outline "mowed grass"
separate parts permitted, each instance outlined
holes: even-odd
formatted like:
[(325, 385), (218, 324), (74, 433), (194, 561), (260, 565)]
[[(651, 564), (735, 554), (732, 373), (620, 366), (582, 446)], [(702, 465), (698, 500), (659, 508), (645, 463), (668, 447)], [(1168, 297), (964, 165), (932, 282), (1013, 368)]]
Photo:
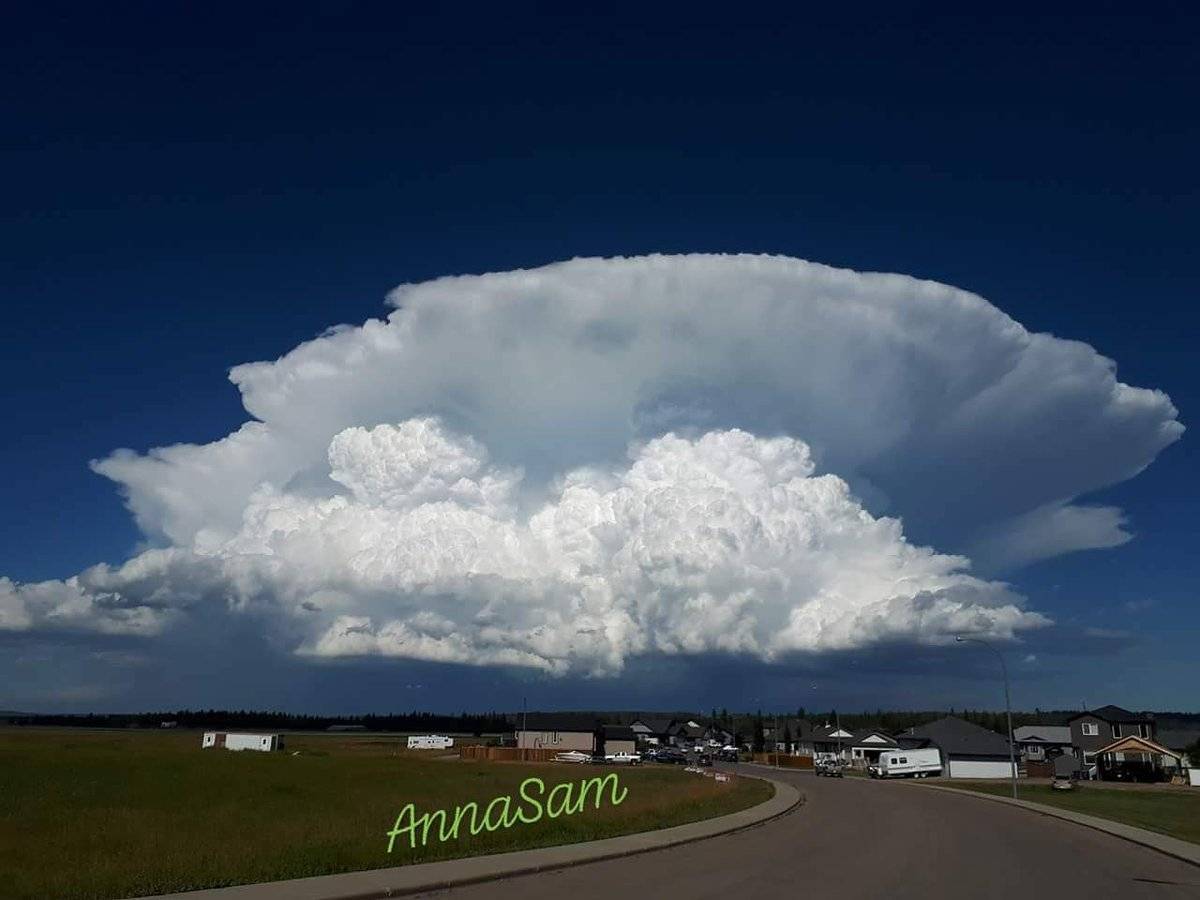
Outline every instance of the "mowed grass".
[[(1074, 791), (1056, 791), (1045, 785), (1021, 785), (1018, 790), (1020, 799), (1120, 822), (1195, 843), (1200, 843), (1200, 790), (1184, 788), (1175, 791), (1108, 788), (1091, 783), (1078, 786)], [(1010, 796), (1011, 788), (1006, 784), (957, 784), (953, 785), (982, 793)]]
[[(761, 780), (743, 778), (726, 785), (670, 767), (621, 768), (551, 764), (464, 763), (401, 750), (401, 738), (289, 737), (285, 753), (200, 750), (200, 733), (81, 732), (14, 729), (0, 731), (0, 898), (116, 898), (358, 870), (589, 840), (679, 824), (743, 809), (768, 799), (773, 789)], [(581, 813), (471, 836), (465, 826), (457, 839), (413, 850), (401, 840), (389, 856), (387, 835), (405, 803), (415, 803), (418, 813), (515, 794), (522, 780), (537, 775), (550, 787), (616, 770), (628, 797), (618, 806), (589, 804)]]

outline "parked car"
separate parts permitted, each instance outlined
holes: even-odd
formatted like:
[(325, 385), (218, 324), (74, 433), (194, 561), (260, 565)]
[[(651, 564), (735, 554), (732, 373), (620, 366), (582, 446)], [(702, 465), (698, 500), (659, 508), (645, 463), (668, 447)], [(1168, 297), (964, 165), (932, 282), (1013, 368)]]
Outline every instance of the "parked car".
[(654, 758), (656, 762), (668, 764), (686, 764), (687, 760), (686, 755), (680, 751), (670, 748), (665, 748), (656, 752)]
[(831, 759), (819, 759), (815, 765), (815, 774), (819, 776), (835, 777), (839, 778), (843, 778), (843, 765), (840, 761)]
[(697, 756), (697, 765), (703, 767), (711, 767), (713, 764), (713, 759), (711, 755), (706, 753), (702, 753)]
[(717, 759), (722, 761), (731, 762), (737, 762), (739, 758), (737, 750), (733, 748), (723, 748), (717, 752)]

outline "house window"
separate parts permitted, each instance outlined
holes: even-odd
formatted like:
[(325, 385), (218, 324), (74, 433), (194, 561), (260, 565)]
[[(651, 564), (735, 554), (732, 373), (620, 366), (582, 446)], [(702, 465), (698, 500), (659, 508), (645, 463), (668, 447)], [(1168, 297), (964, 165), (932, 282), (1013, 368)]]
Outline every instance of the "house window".
[(1088, 752), (1084, 752), (1084, 764), (1090, 764), (1094, 762), (1097, 753)]
[(1147, 724), (1139, 724), (1138, 729), (1138, 733), (1140, 737), (1148, 739), (1150, 738), (1150, 726)]
[(1121, 728), (1119, 724), (1112, 724), (1112, 734), (1114, 738), (1121, 738)]
[(1097, 723), (1091, 722), (1084, 722), (1081, 726), (1081, 731), (1084, 736), (1098, 736), (1099, 731)]
[(899, 764), (907, 764), (907, 758), (903, 757), (902, 756), (899, 760)]

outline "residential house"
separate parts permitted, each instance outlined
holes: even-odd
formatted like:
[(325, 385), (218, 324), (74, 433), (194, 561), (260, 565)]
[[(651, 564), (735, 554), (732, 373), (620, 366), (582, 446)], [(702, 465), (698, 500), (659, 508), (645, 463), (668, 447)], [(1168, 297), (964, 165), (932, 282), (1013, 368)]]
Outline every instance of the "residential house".
[(634, 720), (631, 726), (635, 734), (635, 738), (639, 744), (652, 746), (665, 745), (670, 742), (670, 731), (675, 722), (672, 718), (652, 717), (643, 717)]
[(1149, 739), (1130, 734), (1117, 739), (1096, 751), (1095, 756), (1098, 775), (1102, 780), (1119, 781), (1158, 782), (1170, 780), (1173, 776), (1181, 774), (1182, 755)]
[(607, 755), (618, 753), (627, 753), (631, 754), (636, 752), (636, 736), (632, 727), (619, 725), (603, 725), (601, 728), (602, 746), (599, 751)]
[(1114, 705), (1107, 705), (1097, 709), (1077, 714), (1068, 720), (1072, 745), (1086, 768), (1094, 764), (1098, 752), (1120, 738), (1134, 736), (1153, 741), (1156, 737), (1154, 721), (1150, 716), (1134, 713)]
[(812, 729), (811, 733), (811, 741), (815, 756), (824, 758), (835, 757), (845, 760), (847, 756), (846, 749), (855, 735), (850, 731), (837, 725), (826, 724)]
[(718, 748), (731, 745), (733, 740), (733, 734), (729, 731), (717, 725), (716, 723), (712, 723), (705, 728), (704, 735), (704, 740), (710, 748)]
[(847, 761), (852, 767), (863, 768), (878, 763), (880, 753), (885, 751), (898, 749), (899, 744), (892, 736), (876, 729), (862, 729), (854, 733), (847, 743), (849, 754)]
[(1069, 726), (1028, 725), (1015, 728), (1013, 733), (1016, 746), (1021, 758), (1027, 761), (1043, 762), (1072, 751), (1071, 730)]
[[(785, 719), (781, 719), (779, 724), (778, 747), (769, 740), (768, 750), (777, 750), (794, 756), (814, 756), (813, 736), (814, 730), (811, 722), (805, 719), (792, 717)], [(773, 739), (773, 733), (767, 733), (767, 737)]]
[(944, 773), (950, 778), (1010, 778), (1013, 772), (1010, 756), (1009, 741), (1002, 735), (956, 717), (947, 717), (927, 724), (911, 728), (896, 737), (901, 749), (912, 749), (935, 747), (940, 751)]
[(523, 749), (552, 749), (559, 752), (574, 751), (597, 753), (601, 740), (601, 725), (596, 717), (588, 714), (564, 713), (529, 713), (517, 716), (516, 741), (517, 747)]
[(705, 733), (705, 727), (693, 720), (674, 722), (668, 732), (670, 743), (682, 749), (692, 749), (704, 743)]

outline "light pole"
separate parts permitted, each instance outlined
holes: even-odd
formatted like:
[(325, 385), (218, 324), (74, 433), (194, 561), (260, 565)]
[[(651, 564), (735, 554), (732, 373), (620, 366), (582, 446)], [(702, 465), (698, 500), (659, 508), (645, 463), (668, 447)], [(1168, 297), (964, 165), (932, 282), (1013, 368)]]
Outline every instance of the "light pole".
[(1017, 771), (1014, 752), (1009, 683), (1006, 666), (1003, 655), (996, 647), (989, 642), (980, 638), (956, 636), (956, 642), (972, 642), (982, 644), (996, 654), (1001, 666), (1004, 684), (1009, 752), (1010, 761), (1012, 792), (1013, 799), (1018, 799), (1017, 780)]
[(776, 713), (775, 718), (774, 732), (773, 732), (775, 755), (775, 768), (779, 769), (779, 750), (778, 746), (779, 740), (779, 717)]

